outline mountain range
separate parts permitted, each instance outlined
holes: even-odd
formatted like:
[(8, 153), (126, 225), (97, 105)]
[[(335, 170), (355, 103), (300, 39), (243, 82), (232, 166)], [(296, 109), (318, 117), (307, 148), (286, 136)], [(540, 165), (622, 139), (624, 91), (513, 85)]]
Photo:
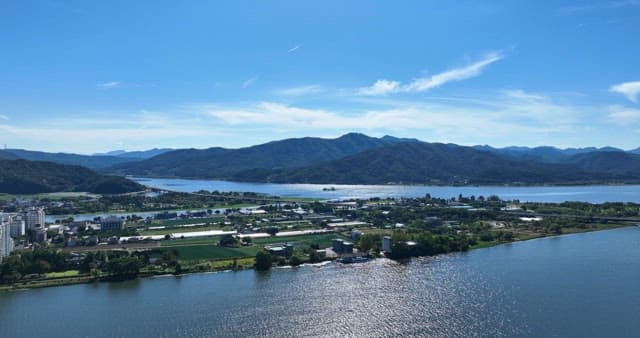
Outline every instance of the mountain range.
[(0, 155), (0, 159), (22, 159), (34, 161), (46, 161), (61, 164), (78, 165), (97, 170), (108, 168), (118, 164), (146, 159), (164, 153), (172, 149), (160, 149), (154, 148), (154, 149), (143, 151), (135, 151), (129, 152), (121, 150), (103, 154), (85, 155), (69, 153), (51, 153), (39, 151), (35, 151), (20, 149), (4, 149)]
[(257, 168), (264, 169), (297, 168), (338, 159), (374, 148), (378, 148), (408, 141), (391, 137), (375, 138), (353, 133), (344, 135), (335, 139), (326, 139), (309, 137), (289, 139), (270, 142), (264, 144), (237, 149), (228, 149), (217, 147), (205, 149), (185, 149), (168, 152), (142, 161), (123, 163), (114, 166), (108, 169), (114, 173), (144, 176), (154, 176), (223, 179), (230, 179), (237, 173)]
[(261, 182), (298, 183), (320, 183), (383, 184), (390, 183), (431, 184), (581, 184), (604, 183), (640, 183), (640, 148), (628, 151), (610, 147), (598, 148), (511, 147), (495, 148), (488, 146), (461, 146), (453, 144), (431, 143), (389, 136), (377, 138), (355, 133), (350, 133), (334, 139), (308, 137), (287, 139), (236, 149), (216, 147), (205, 149), (153, 149), (149, 151), (128, 153), (120, 151), (94, 155), (58, 154), (9, 149), (0, 154), (0, 160), (4, 156), (84, 165), (106, 173), (141, 176), (216, 179)]
[(246, 181), (288, 183), (382, 184), (387, 183), (462, 185), (473, 184), (520, 184), (524, 185), (547, 184), (586, 184), (606, 182), (610, 183), (635, 182), (640, 178), (640, 156), (619, 152), (598, 152), (576, 155), (568, 163), (548, 163), (517, 159), (495, 153), (452, 144), (430, 143), (401, 143), (394, 145), (370, 149), (357, 154), (336, 160), (299, 168), (291, 168), (248, 170), (240, 172), (233, 176), (231, 180)]
[(110, 151), (106, 153), (97, 153), (91, 156), (110, 156), (123, 158), (144, 159), (159, 155), (166, 152), (174, 150), (170, 148), (154, 148), (149, 150), (139, 151), (134, 151), (118, 150)]

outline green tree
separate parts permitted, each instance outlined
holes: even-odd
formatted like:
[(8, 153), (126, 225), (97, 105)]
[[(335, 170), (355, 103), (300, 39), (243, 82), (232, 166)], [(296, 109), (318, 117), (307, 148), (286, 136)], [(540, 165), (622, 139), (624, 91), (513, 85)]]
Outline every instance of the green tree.
[(219, 242), (220, 247), (221, 246), (228, 247), (235, 247), (238, 245), (238, 241), (234, 236), (229, 234), (230, 235), (226, 235), (222, 236)]
[(289, 264), (292, 266), (299, 266), (302, 262), (302, 261), (299, 257), (295, 256), (292, 256), (289, 260)]
[(106, 269), (109, 274), (116, 277), (135, 278), (139, 273), (140, 267), (140, 263), (138, 257), (132, 256), (127, 256), (125, 257), (121, 257), (110, 260), (107, 264)]
[(361, 251), (364, 252), (368, 252), (373, 249), (379, 249), (381, 245), (381, 238), (379, 235), (373, 234), (362, 234), (358, 240), (358, 245)]
[(266, 232), (272, 236), (275, 236), (276, 234), (279, 230), (277, 227), (271, 227), (266, 229)]
[(256, 261), (255, 266), (256, 270), (261, 271), (266, 271), (270, 269), (272, 265), (273, 261), (273, 258), (271, 254), (267, 252), (263, 251), (259, 251), (256, 255)]

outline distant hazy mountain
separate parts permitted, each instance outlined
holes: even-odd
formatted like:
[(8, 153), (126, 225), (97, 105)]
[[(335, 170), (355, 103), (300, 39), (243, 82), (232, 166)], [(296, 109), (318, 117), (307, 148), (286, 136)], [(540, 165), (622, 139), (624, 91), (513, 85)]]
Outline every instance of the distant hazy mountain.
[(231, 179), (244, 181), (306, 183), (380, 184), (391, 183), (452, 184), (577, 184), (606, 181), (613, 182), (640, 179), (640, 173), (616, 172), (593, 172), (572, 164), (554, 164), (520, 160), (488, 151), (450, 144), (426, 143), (401, 143), (394, 145), (372, 149), (340, 159), (304, 167), (266, 170), (247, 170), (234, 175)]
[(399, 138), (388, 135), (386, 135), (382, 137), (381, 136), (380, 140), (395, 143), (403, 142), (414, 143), (421, 143), (423, 142), (419, 140), (414, 138)]
[(50, 162), (36, 161), (20, 160), (0, 160), (0, 193), (25, 194), (68, 191), (88, 192), (106, 194), (116, 194), (144, 190), (144, 187), (123, 177), (102, 175), (81, 166), (65, 165)]
[(105, 153), (96, 153), (91, 156), (112, 156), (124, 158), (139, 159), (145, 159), (153, 157), (172, 150), (174, 149), (166, 148), (153, 148), (153, 149), (142, 151), (134, 151), (116, 150)]
[(567, 163), (570, 159), (571, 156), (581, 154), (602, 151), (623, 152), (625, 151), (617, 148), (609, 147), (597, 148), (593, 147), (561, 149), (549, 146), (543, 146), (531, 148), (529, 147), (520, 147), (514, 146), (502, 148), (495, 148), (486, 145), (482, 146), (474, 146), (475, 149), (485, 150), (512, 157), (519, 159), (538, 161), (553, 163)]
[(114, 150), (104, 153), (95, 153), (90, 156), (118, 156), (126, 153), (126, 150)]
[(335, 139), (328, 139), (308, 137), (287, 139), (239, 149), (227, 149), (218, 147), (206, 149), (186, 149), (170, 151), (142, 161), (119, 164), (109, 169), (113, 172), (124, 174), (154, 176), (202, 178), (228, 178), (241, 171), (257, 168), (268, 169), (298, 167), (336, 159), (361, 152), (369, 149), (399, 143), (400, 139), (389, 137), (381, 139), (355, 133), (350, 133)]
[(638, 155), (621, 151), (596, 151), (594, 152), (584, 153), (575, 155), (569, 158), (567, 162), (573, 164), (586, 171), (593, 172), (598, 172), (617, 175), (636, 176), (640, 175), (640, 155)]
[(117, 164), (136, 160), (130, 158), (111, 156), (100, 156), (84, 155), (65, 153), (51, 153), (18, 149), (9, 149), (5, 150), (19, 158), (32, 161), (46, 161), (61, 164), (78, 165), (94, 169), (102, 169)]

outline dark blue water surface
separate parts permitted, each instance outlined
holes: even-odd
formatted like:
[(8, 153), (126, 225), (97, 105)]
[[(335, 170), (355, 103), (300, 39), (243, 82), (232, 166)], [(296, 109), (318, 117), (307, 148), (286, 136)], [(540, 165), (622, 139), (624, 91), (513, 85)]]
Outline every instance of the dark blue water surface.
[(284, 337), (307, 336), (356, 336), (379, 337), (390, 336), (491, 337), (508, 336), (557, 337), (638, 337), (640, 333), (640, 226), (620, 229), (534, 240), (463, 253), (414, 260), (404, 265), (384, 258), (362, 264), (344, 265), (333, 263), (325, 266), (276, 269), (268, 273), (259, 273), (254, 270), (145, 279), (128, 282), (77, 285), (0, 294), (0, 337), (29, 337), (48, 336), (90, 337), (253, 336)]
[[(341, 199), (381, 197), (423, 197), (428, 193), (437, 198), (447, 198), (456, 197), (460, 194), (467, 196), (485, 196), (496, 195), (505, 200), (512, 200), (517, 199), (521, 201), (544, 202), (580, 201), (593, 203), (612, 202), (633, 202), (640, 203), (640, 185), (609, 185), (587, 186), (534, 186), (520, 187), (498, 186), (432, 186), (410, 185), (334, 185), (300, 184), (248, 183), (213, 180), (196, 180), (149, 178), (133, 178), (138, 182), (147, 186), (170, 190), (186, 192), (194, 192), (198, 190), (252, 192), (291, 197), (305, 197), (327, 199)], [(323, 188), (335, 187), (335, 190), (324, 191)]]

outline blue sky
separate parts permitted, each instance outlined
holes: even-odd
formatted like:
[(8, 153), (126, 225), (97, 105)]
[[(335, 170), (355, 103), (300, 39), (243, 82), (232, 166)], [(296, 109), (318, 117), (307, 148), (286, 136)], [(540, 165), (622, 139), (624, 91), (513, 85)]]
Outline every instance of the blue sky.
[(118, 149), (137, 150), (158, 147), (240, 147), (277, 139), (308, 136), (333, 137), (349, 132), (417, 138), (425, 141), (473, 144), (576, 147), (612, 145), (626, 149), (640, 147), (640, 0), (598, 1), (321, 1), (317, 2), (285, 1), (256, 2), (250, 1), (24, 1), (0, 1), (0, 143), (12, 148), (88, 153)]

